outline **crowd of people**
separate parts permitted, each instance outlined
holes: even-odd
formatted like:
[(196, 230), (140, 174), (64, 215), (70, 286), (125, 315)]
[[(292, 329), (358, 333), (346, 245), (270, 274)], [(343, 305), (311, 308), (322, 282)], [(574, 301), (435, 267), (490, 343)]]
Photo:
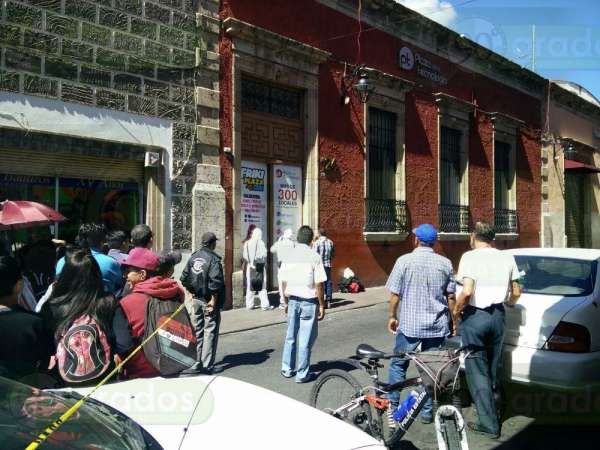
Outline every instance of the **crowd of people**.
[[(39, 237), (15, 256), (0, 256), (0, 375), (25, 381), (36, 386), (83, 385), (96, 383), (115, 367), (120, 367), (118, 378), (127, 379), (165, 375), (165, 366), (153, 352), (133, 350), (153, 337), (162, 319), (152, 321), (153, 312), (160, 310), (177, 315), (176, 307), (188, 299), (183, 315), (176, 318), (177, 327), (159, 335), (155, 352), (160, 352), (160, 339), (170, 339), (194, 350), (192, 355), (182, 352), (178, 361), (189, 361), (184, 366), (169, 367), (169, 374), (187, 375), (213, 373), (223, 306), (225, 302), (225, 284), (221, 258), (215, 251), (218, 237), (210, 231), (203, 234), (200, 249), (193, 253), (185, 264), (179, 283), (173, 277), (175, 267), (182, 259), (181, 254), (169, 250), (154, 254), (152, 229), (142, 224), (134, 227), (129, 236), (120, 230), (107, 234), (103, 224), (81, 225), (75, 246), (57, 246), (48, 233), (38, 233)], [(434, 251), (438, 230), (426, 223), (415, 228), (415, 249), (397, 259), (386, 285), (391, 294), (387, 327), (395, 336), (394, 353), (439, 348), (447, 337), (460, 333), (465, 345), (474, 345), (484, 349), (476, 357), (466, 359), (466, 378), (480, 421), (467, 424), (474, 431), (496, 438), (500, 433), (500, 423), (496, 414), (495, 395), (504, 331), (505, 307), (513, 307), (520, 297), (519, 272), (513, 257), (494, 248), (495, 233), (492, 226), (478, 221), (471, 236), (471, 250), (462, 255), (456, 276), (450, 261)], [(278, 278), (279, 306), (287, 315), (287, 329), (282, 354), (281, 375), (302, 384), (316, 377), (310, 370), (310, 355), (318, 335), (318, 325), (332, 301), (331, 265), (335, 254), (334, 245), (323, 228), (315, 234), (309, 226), (301, 226), (296, 234), (286, 229), (270, 249)], [(242, 250), (246, 290), (246, 308), (253, 309), (256, 295), (263, 309), (272, 309), (267, 294), (267, 249), (260, 229), (250, 225)], [(389, 383), (397, 383), (405, 378), (409, 360), (397, 358), (390, 363)], [(421, 411), (422, 422), (431, 423), (434, 417), (430, 400)], [(398, 406), (399, 397), (391, 395), (391, 412)], [(37, 275), (32, 277), (32, 260)]]
[[(74, 245), (53, 242), (49, 233), (37, 233), (44, 236), (10, 255), (0, 256), (0, 375), (41, 387), (55, 387), (65, 385), (93, 385), (115, 368), (119, 367), (117, 379), (129, 379), (165, 375), (164, 364), (157, 362), (161, 355), (154, 355), (148, 351), (133, 351), (150, 338), (159, 324), (151, 320), (153, 312), (165, 310), (171, 304), (180, 305), (186, 301), (186, 292), (173, 277), (175, 267), (182, 259), (181, 253), (173, 251), (153, 252), (153, 232), (146, 224), (135, 225), (129, 236), (120, 230), (108, 233), (102, 224), (89, 223), (81, 225)], [(214, 366), (221, 309), (226, 299), (221, 259), (214, 251), (217, 239), (214, 233), (206, 232), (202, 238), (202, 248), (192, 255), (180, 280), (191, 299), (178, 323), (182, 336), (177, 336), (175, 329), (158, 336), (158, 347), (161, 352), (160, 339), (171, 339), (181, 344), (181, 339), (188, 339), (195, 349), (193, 357), (181, 375), (211, 373)], [(37, 263), (33, 269), (28, 259)], [(45, 252), (34, 253), (41, 247)]]

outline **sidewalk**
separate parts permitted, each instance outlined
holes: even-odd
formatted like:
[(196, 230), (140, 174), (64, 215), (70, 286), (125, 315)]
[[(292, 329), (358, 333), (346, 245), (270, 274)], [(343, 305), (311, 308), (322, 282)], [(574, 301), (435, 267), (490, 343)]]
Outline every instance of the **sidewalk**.
[[(220, 331), (220, 335), (240, 332), (282, 323), (286, 323), (286, 316), (282, 310), (277, 309), (264, 311), (259, 308), (252, 310), (247, 310), (243, 307), (222, 312), (222, 319)], [(363, 292), (355, 294), (343, 293), (334, 293), (332, 307), (326, 311), (326, 315), (354, 309), (362, 308), (386, 302), (389, 300), (389, 292), (383, 287), (375, 287), (373, 288), (368, 288)]]

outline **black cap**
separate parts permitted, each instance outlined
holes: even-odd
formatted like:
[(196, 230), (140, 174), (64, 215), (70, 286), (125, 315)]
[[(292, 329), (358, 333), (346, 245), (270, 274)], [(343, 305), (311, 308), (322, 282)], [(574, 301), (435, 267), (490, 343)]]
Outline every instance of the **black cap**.
[(207, 246), (213, 242), (217, 241), (218, 240), (216, 236), (213, 232), (205, 232), (202, 236), (201, 241), (203, 246)]

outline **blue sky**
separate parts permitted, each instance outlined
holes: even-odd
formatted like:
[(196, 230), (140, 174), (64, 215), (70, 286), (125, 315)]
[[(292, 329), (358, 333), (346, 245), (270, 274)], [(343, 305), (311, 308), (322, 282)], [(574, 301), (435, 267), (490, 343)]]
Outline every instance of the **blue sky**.
[[(535, 71), (546, 78), (572, 81), (581, 85), (591, 92), (595, 97), (600, 98), (600, 0), (395, 0), (445, 25), (454, 30), (532, 70), (535, 62)], [(535, 24), (535, 61), (533, 57), (533, 28)]]

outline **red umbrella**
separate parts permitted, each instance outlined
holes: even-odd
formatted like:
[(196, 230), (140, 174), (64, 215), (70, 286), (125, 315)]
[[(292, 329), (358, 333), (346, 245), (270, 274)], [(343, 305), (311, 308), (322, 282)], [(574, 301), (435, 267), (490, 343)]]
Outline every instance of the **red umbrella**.
[(36, 202), (26, 201), (7, 201), (0, 203), (0, 230), (29, 228), (39, 226), (50, 225), (56, 222), (61, 222), (67, 220), (64, 216), (48, 206)]

